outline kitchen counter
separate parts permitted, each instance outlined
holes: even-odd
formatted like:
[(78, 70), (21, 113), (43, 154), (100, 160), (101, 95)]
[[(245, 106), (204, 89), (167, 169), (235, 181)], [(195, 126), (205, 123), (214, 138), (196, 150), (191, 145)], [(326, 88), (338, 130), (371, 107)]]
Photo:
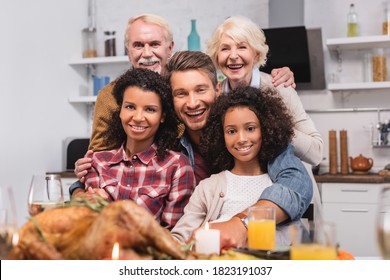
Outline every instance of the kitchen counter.
[(47, 174), (56, 174), (61, 176), (61, 178), (68, 178), (75, 179), (76, 182), (77, 178), (75, 174), (73, 173), (75, 172), (69, 171), (59, 171), (61, 172), (55, 171), (57, 172), (47, 172)]
[(390, 176), (388, 175), (378, 175), (377, 173), (357, 174), (350, 174), (344, 175), (340, 174), (332, 175), (328, 173), (326, 173), (319, 175), (315, 175), (314, 177), (317, 183), (333, 183), (331, 182), (340, 183), (390, 183)]

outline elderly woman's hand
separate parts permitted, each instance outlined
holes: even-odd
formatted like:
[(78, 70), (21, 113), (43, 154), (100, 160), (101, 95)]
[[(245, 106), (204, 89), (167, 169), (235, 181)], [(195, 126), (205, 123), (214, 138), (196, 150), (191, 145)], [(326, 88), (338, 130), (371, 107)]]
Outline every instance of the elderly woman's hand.
[(277, 68), (272, 70), (271, 73), (272, 78), (272, 82), (275, 87), (279, 86), (280, 84), (284, 84), (284, 87), (292, 86), (295, 90), (296, 86), (294, 78), (294, 73), (288, 68), (290, 67), (284, 67), (282, 68)]

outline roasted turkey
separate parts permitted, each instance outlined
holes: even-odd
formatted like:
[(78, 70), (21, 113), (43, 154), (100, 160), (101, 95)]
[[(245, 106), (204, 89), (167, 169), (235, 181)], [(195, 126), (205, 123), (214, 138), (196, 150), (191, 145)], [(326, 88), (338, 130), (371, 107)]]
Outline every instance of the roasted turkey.
[(110, 258), (116, 241), (120, 248), (120, 257), (127, 259), (190, 259), (191, 255), (181, 250), (181, 246), (171, 236), (168, 230), (162, 227), (148, 211), (129, 200), (114, 201), (100, 208), (93, 207), (88, 203), (47, 210), (33, 217), (21, 227), (19, 234), (19, 242), (9, 254), (8, 259), (86, 259), (90, 260)]

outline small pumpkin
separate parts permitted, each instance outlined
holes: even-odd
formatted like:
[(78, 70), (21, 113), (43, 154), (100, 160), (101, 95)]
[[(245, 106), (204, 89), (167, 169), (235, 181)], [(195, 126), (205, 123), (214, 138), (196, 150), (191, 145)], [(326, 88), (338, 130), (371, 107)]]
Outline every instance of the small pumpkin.
[(336, 259), (339, 260), (355, 260), (355, 257), (350, 253), (344, 250), (340, 250), (339, 248), (338, 253), (338, 255)]

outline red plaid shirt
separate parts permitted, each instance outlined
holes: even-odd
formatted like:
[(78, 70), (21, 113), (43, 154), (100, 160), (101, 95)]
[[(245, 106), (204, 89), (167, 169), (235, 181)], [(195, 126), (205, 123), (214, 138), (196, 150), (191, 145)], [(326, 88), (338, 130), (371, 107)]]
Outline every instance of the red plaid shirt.
[(188, 159), (184, 154), (172, 151), (171, 150), (163, 161), (158, 160), (156, 154), (156, 146), (154, 144), (145, 150), (135, 155), (134, 154), (130, 160), (127, 156), (123, 146), (121, 148), (108, 151), (95, 152), (92, 157), (92, 167), (88, 172), (85, 183), (86, 187), (101, 188), (105, 190), (110, 196), (112, 200), (127, 199), (131, 199), (151, 212), (152, 215), (165, 227), (172, 228), (183, 214), (183, 210), (187, 203), (196, 185), (194, 173), (192, 168)]

